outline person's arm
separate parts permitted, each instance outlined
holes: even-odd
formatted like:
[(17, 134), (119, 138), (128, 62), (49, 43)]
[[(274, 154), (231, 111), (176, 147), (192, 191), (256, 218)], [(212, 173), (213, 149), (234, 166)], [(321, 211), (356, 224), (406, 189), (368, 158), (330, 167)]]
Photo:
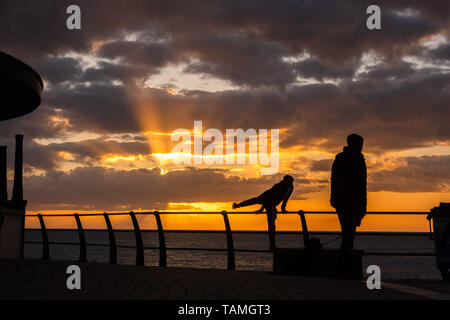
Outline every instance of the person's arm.
[(286, 191), (284, 195), (283, 200), (281, 207), (281, 210), (284, 214), (286, 211), (286, 206), (289, 199), (293, 191), (293, 185), (291, 185)]

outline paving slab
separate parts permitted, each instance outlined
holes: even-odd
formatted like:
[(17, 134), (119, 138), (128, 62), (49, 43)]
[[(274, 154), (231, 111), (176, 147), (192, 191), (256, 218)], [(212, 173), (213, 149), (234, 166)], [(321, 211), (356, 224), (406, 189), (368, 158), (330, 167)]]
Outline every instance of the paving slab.
[[(125, 300), (129, 299), (172, 300), (332, 300), (422, 300), (433, 299), (433, 297), (382, 286), (382, 290), (368, 290), (364, 281), (331, 279), (273, 274), (271, 272), (210, 269), (204, 269), (123, 265), (112, 265), (104, 263), (82, 263), (66, 261), (20, 260), (0, 260), (0, 299), (104, 299)], [(449, 285), (436, 281), (396, 281), (402, 285), (421, 287), (428, 290), (450, 294)], [(68, 265), (77, 264), (81, 270), (82, 290), (69, 290), (65, 284), (68, 276), (66, 272)]]

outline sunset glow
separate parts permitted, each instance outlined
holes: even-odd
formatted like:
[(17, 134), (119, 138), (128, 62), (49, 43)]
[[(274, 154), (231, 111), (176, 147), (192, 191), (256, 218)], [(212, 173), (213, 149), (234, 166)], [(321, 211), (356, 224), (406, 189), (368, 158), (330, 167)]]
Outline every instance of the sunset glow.
[[(45, 84), (40, 107), (28, 115), (3, 122), (1, 141), (12, 151), (11, 136), (24, 133), (24, 193), (29, 213), (129, 211), (154, 211), (191, 212), (232, 210), (232, 203), (258, 196), (288, 174), (294, 177), (294, 190), (287, 206), (288, 211), (333, 211), (330, 202), (330, 179), (333, 160), (344, 148), (348, 134), (357, 133), (364, 137), (363, 153), (367, 167), (368, 211), (428, 211), (441, 202), (450, 202), (450, 133), (449, 129), (450, 71), (448, 20), (437, 6), (414, 3), (408, 9), (401, 4), (383, 3), (383, 30), (364, 29), (365, 4), (334, 3), (324, 10), (318, 5), (300, 1), (285, 6), (266, 3), (244, 5), (238, 2), (228, 6), (220, 2), (202, 3), (195, 7), (188, 3), (161, 9), (157, 3), (142, 1), (123, 10), (101, 3), (83, 2), (87, 26), (72, 32), (58, 26), (67, 16), (61, 5), (42, 5), (37, 15), (49, 23), (15, 29), (1, 37), (3, 50), (25, 61), (41, 75)], [(369, 216), (360, 230), (425, 230), (428, 226), (422, 216)], [(190, 215), (164, 216), (166, 228), (223, 228), (221, 217)], [(265, 229), (264, 216), (236, 216), (229, 219), (238, 228)], [(311, 216), (312, 229), (336, 229), (336, 216)], [(279, 216), (279, 230), (298, 230), (298, 216)], [(8, 179), (13, 180), (13, 158), (8, 158)], [(13, 25), (17, 21), (7, 15), (3, 19)], [(87, 228), (96, 225), (92, 220), (86, 219)]]

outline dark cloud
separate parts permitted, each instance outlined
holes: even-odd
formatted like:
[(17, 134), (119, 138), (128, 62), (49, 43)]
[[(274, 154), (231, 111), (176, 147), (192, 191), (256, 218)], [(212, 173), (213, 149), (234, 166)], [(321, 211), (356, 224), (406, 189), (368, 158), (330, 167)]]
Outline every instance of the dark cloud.
[(295, 52), (300, 52), (305, 49), (321, 58), (327, 58), (337, 61), (342, 61), (352, 57), (358, 57), (367, 50), (373, 49), (387, 55), (409, 48), (415, 41), (428, 34), (438, 31), (439, 27), (435, 22), (421, 15), (415, 16), (401, 16), (393, 13), (392, 8), (401, 9), (403, 6), (394, 6), (388, 2), (383, 3), (382, 10), (383, 32), (371, 32), (366, 29), (365, 22), (367, 16), (365, 12), (368, 5), (373, 4), (365, 1), (328, 1), (303, 1), (278, 3), (275, 7), (271, 1), (259, 1), (254, 5), (249, 5), (240, 1), (228, 1), (224, 2), (225, 21), (230, 27), (240, 23), (264, 38), (281, 43)]
[(64, 156), (60, 154), (61, 152), (70, 153), (71, 162), (84, 165), (91, 165), (98, 162), (105, 156), (109, 155), (113, 156), (118, 155), (122, 156), (137, 155), (149, 155), (151, 151), (146, 141), (136, 142), (119, 142), (112, 140), (108, 140), (104, 138), (83, 140), (76, 142), (52, 143), (45, 145), (40, 145), (33, 142), (24, 149), (24, 162), (25, 166), (30, 166), (36, 169), (40, 169), (48, 171), (56, 169), (60, 161), (62, 161)]
[[(26, 181), (29, 199), (38, 207), (47, 208), (87, 205), (97, 209), (111, 209), (132, 203), (136, 207), (148, 208), (169, 202), (208, 201), (228, 201), (263, 190), (274, 181), (228, 177), (221, 171), (192, 169), (170, 172), (162, 177), (157, 170), (121, 171), (96, 167), (76, 169), (70, 172), (55, 171), (60, 160), (58, 153), (64, 151), (75, 155), (75, 160), (87, 164), (108, 153), (149, 154), (147, 141), (119, 142), (105, 139), (38, 145), (33, 139), (52, 138), (72, 132), (90, 132), (136, 136), (143, 130), (171, 131), (180, 128), (192, 129), (193, 120), (203, 120), (204, 128), (283, 128), (281, 147), (304, 145), (339, 153), (348, 133), (357, 132), (365, 137), (365, 150), (374, 153), (432, 145), (438, 142), (449, 145), (450, 91), (450, 74), (437, 67), (420, 68), (401, 59), (408, 54), (420, 61), (431, 61), (435, 66), (449, 61), (449, 44), (445, 43), (434, 49), (424, 49), (419, 43), (438, 34), (448, 38), (450, 5), (449, 1), (382, 0), (377, 3), (382, 9), (382, 31), (368, 31), (365, 26), (367, 1), (289, 1), (200, 0), (194, 4), (184, 1), (131, 1), (125, 2), (77, 1), (82, 10), (82, 30), (69, 31), (65, 26), (69, 1), (0, 1), (0, 41), (2, 49), (22, 59), (38, 70), (49, 85), (44, 90), (42, 106), (26, 117), (2, 122), (1, 140), (11, 146), (12, 134), (25, 133), (25, 159), (27, 166), (47, 170), (43, 176), (29, 176)], [(443, 190), (445, 184), (431, 184), (431, 177), (437, 181), (449, 180), (444, 171), (448, 161), (446, 157), (434, 158), (407, 158), (407, 166), (392, 171), (378, 171), (371, 178), (373, 191), (386, 190), (405, 192)], [(179, 95), (171, 95), (163, 89), (175, 87), (170, 83), (163, 84), (160, 89), (139, 87), (145, 79), (172, 64), (183, 65), (186, 72), (227, 80), (236, 89), (214, 92), (181, 90)], [(369, 51), (383, 60), (380, 64), (368, 67), (354, 78), (361, 65), (361, 55)], [(326, 182), (300, 178), (301, 193), (321, 191)], [(95, 67), (87, 67), (67, 53), (89, 53), (97, 59)], [(311, 170), (319, 173), (329, 170), (330, 160), (311, 162)], [(418, 183), (407, 185), (407, 176), (412, 174)], [(322, 83), (306, 84), (303, 78), (312, 78)], [(158, 123), (157, 127), (143, 127), (143, 123)], [(306, 54), (311, 57), (302, 61), (295, 59)], [(399, 178), (394, 184), (388, 180), (393, 177)], [(335, 79), (336, 83), (326, 83), (326, 79)]]
[(105, 43), (99, 50), (97, 55), (111, 59), (119, 58), (124, 60), (133, 65), (136, 65), (147, 68), (156, 68), (165, 66), (170, 62), (177, 62), (176, 55), (170, 43), (165, 42), (125, 41), (113, 41)]
[[(241, 200), (243, 194), (248, 195), (259, 194), (279, 180), (282, 176), (249, 179), (245, 179), (234, 176), (225, 176), (222, 170), (188, 168), (184, 171), (170, 171), (164, 175), (160, 175), (160, 170), (156, 168), (152, 170), (138, 169), (127, 171), (108, 169), (101, 167), (78, 168), (68, 173), (52, 171), (43, 176), (31, 176), (25, 178), (25, 195), (32, 205), (34, 210), (43, 208), (48, 209), (87, 208), (97, 210), (103, 210), (165, 208), (168, 202), (227, 201)], [(405, 192), (439, 192), (448, 191), (450, 187), (450, 176), (448, 172), (448, 167), (450, 163), (450, 156), (424, 156), (419, 158), (411, 157), (405, 158), (406, 163), (393, 169), (370, 170), (368, 177), (368, 188), (370, 192), (382, 191)], [(296, 180), (296, 186), (293, 198), (298, 200), (304, 194), (326, 190), (329, 180), (313, 180), (301, 178)], [(332, 160), (317, 161), (316, 170), (325, 170), (326, 163)]]
[(72, 32), (66, 28), (66, 20), (68, 16), (65, 9), (71, 4), (67, 1), (49, 1), (27, 0), (12, 1), (1, 0), (0, 5), (0, 41), (2, 44), (2, 49), (22, 59), (39, 62), (38, 59), (49, 54), (56, 54), (71, 50), (78, 51), (88, 51), (91, 47), (91, 42), (86, 29), (76, 32)]
[(299, 74), (303, 77), (310, 78), (314, 78), (321, 81), (325, 79), (331, 79), (352, 78), (359, 64), (355, 61), (351, 64), (338, 65), (334, 65), (325, 61), (321, 61), (316, 58), (310, 58), (296, 64), (296, 68)]
[[(0, 132), (0, 141), (3, 143), (7, 143), (13, 138), (15, 134), (24, 134), (26, 138), (24, 142), (25, 145), (35, 138), (50, 138), (65, 133), (68, 128), (66, 123), (63, 121), (54, 121), (54, 119), (59, 117), (63, 114), (62, 110), (43, 104), (38, 109), (31, 113), (22, 117), (8, 120), (1, 123), (2, 129)], [(61, 108), (61, 105), (57, 106)]]
[[(379, 160), (375, 162), (367, 161), (368, 169), (368, 192), (388, 191), (393, 192), (450, 192), (450, 171), (448, 170), (450, 163), (450, 156), (421, 156), (419, 157), (408, 157), (389, 160), (389, 164), (385, 166), (386, 160)], [(313, 171), (331, 174), (331, 168), (333, 159), (325, 159), (311, 162), (310, 170)]]
[[(443, 73), (421, 73), (402, 67), (390, 69), (382, 67), (371, 71), (359, 81), (337, 85), (329, 84), (315, 84), (288, 88), (283, 95), (276, 90), (236, 90), (213, 93), (199, 92), (176, 96), (171, 95), (162, 90), (148, 89), (134, 100), (122, 87), (97, 84), (88, 87), (80, 86), (73, 88), (61, 89), (48, 95), (47, 103), (54, 105), (65, 105), (64, 111), (77, 131), (89, 130), (103, 132), (137, 132), (142, 129), (138, 124), (137, 117), (157, 115), (171, 121), (160, 121), (160, 128), (145, 128), (149, 130), (163, 130), (169, 132), (178, 128), (192, 128), (194, 120), (204, 119), (204, 128), (218, 128), (222, 130), (229, 128), (289, 128), (281, 137), (282, 146), (286, 147), (298, 144), (316, 145), (316, 141), (321, 141), (321, 148), (336, 150), (344, 142), (347, 135), (352, 132), (358, 132), (366, 138), (368, 148), (373, 152), (404, 149), (423, 146), (438, 142), (447, 142), (450, 138), (450, 131), (446, 121), (450, 116), (448, 107), (450, 75)], [(135, 106), (140, 105), (144, 115), (139, 115)], [(374, 77), (367, 76), (374, 72)]]
[(313, 171), (326, 172), (330, 172), (331, 174), (331, 170), (333, 159), (325, 159), (321, 160), (317, 160), (312, 162), (310, 169)]
[(390, 79), (399, 79), (408, 77), (417, 74), (417, 71), (413, 69), (412, 63), (401, 62), (393, 64), (382, 63), (374, 66), (370, 66), (366, 69), (368, 69), (365, 73), (358, 75), (366, 80), (372, 80), (385, 81)]
[[(226, 177), (221, 170), (187, 168), (186, 171), (170, 171), (162, 176), (158, 167), (152, 170), (142, 169), (127, 171), (108, 169), (101, 167), (89, 167), (87, 168), (78, 168), (68, 173), (52, 171), (43, 176), (31, 176), (26, 178), (24, 184), (25, 192), (24, 197), (29, 200), (32, 210), (47, 209), (87, 208), (97, 210), (118, 210), (144, 208), (142, 209), (165, 208), (169, 202), (221, 201), (233, 201), (242, 200), (243, 195), (257, 195), (280, 180), (282, 176), (276, 176), (261, 178), (245, 179), (234, 176)], [(303, 190), (296, 189), (294, 198), (301, 194)], [(303, 192), (311, 190), (304, 187)]]
[(191, 72), (207, 73), (216, 77), (229, 80), (238, 85), (249, 85), (253, 86), (272, 85), (283, 87), (287, 84), (293, 82), (296, 77), (293, 68), (288, 64), (282, 61), (282, 57), (291, 54), (290, 50), (275, 42), (270, 42), (258, 39), (256, 40), (240, 35), (219, 35), (212, 33), (193, 35), (186, 39), (181, 39), (179, 46), (202, 61), (189, 65), (186, 71)]
[[(130, 1), (125, 4), (85, 1), (77, 1), (82, 10), (82, 30), (68, 31), (64, 23), (67, 17), (66, 11), (69, 1), (30, 1), (0, 1), (0, 14), (1, 28), (0, 39), (3, 49), (22, 58), (36, 59), (49, 54), (55, 55), (69, 51), (87, 52), (93, 48), (93, 42), (106, 41), (99, 53), (108, 57), (122, 57), (131, 63), (142, 62), (149, 66), (159, 67), (186, 55), (197, 55), (205, 64), (198, 70), (211, 70), (212, 65), (214, 73), (240, 84), (258, 85), (268, 83), (278, 85), (293, 79), (287, 64), (279, 61), (285, 54), (294, 55), (307, 51), (321, 59), (343, 62), (360, 57), (363, 52), (373, 50), (391, 58), (416, 46), (418, 40), (448, 28), (448, 5), (443, 1), (433, 1), (433, 5), (416, 2), (382, 2), (382, 32), (371, 32), (365, 28), (367, 1), (336, 1), (330, 0), (308, 1), (278, 1), (276, 5), (270, 0), (247, 2), (233, 0), (223, 1), (198, 1), (195, 6), (183, 1)], [(122, 40), (131, 32), (137, 33), (138, 42)], [(407, 8), (417, 10), (417, 14), (407, 15), (398, 13)], [(272, 79), (274, 68), (281, 79)], [(250, 72), (245, 73), (240, 68), (245, 65)]]
[(43, 102), (48, 105), (63, 109), (62, 114), (70, 120), (70, 124), (74, 130), (81, 131), (85, 130), (96, 132), (136, 132), (140, 130), (133, 110), (133, 106), (124, 87), (115, 85), (108, 83), (94, 83), (90, 85), (78, 84), (73, 86), (63, 85), (57, 87), (46, 93)]
[(450, 43), (447, 43), (440, 46), (435, 49), (429, 51), (429, 53), (428, 53), (431, 58), (434, 58), (439, 60), (443, 60), (450, 61)]
[(120, 81), (124, 84), (132, 83), (136, 80), (143, 79), (153, 73), (157, 73), (158, 71), (154, 69), (143, 66), (127, 65), (115, 64), (107, 62), (100, 62), (98, 67), (94, 68), (88, 68), (79, 79), (75, 80), (79, 82), (84, 82), (105, 83), (108, 85), (112, 82), (116, 80)]
[(369, 175), (368, 190), (373, 192), (380, 191), (409, 192), (450, 192), (450, 172), (448, 169), (450, 165), (450, 156), (423, 156), (421, 157), (409, 157), (402, 159), (407, 163), (391, 170), (380, 170)]
[(79, 61), (73, 58), (62, 58), (50, 57), (46, 56), (36, 67), (36, 71), (40, 74), (42, 78), (52, 83), (58, 83), (66, 81), (72, 81), (77, 79), (82, 73), (82, 69)]

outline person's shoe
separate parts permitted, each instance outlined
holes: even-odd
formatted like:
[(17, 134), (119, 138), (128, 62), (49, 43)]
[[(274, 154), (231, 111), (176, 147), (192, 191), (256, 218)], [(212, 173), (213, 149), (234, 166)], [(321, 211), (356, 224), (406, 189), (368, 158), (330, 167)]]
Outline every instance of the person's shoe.
[(233, 209), (236, 209), (238, 207), (236, 203), (233, 203), (232, 206)]

